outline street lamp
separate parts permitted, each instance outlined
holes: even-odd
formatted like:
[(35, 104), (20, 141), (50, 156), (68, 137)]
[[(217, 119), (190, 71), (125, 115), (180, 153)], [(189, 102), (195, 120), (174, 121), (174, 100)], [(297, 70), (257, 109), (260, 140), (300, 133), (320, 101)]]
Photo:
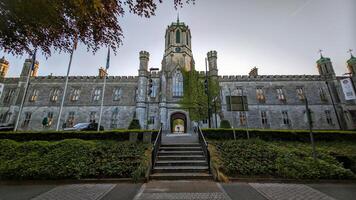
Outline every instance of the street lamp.
[(217, 95), (213, 100), (214, 106), (215, 120), (215, 128), (218, 128), (217, 121), (217, 109), (216, 102), (218, 99)]

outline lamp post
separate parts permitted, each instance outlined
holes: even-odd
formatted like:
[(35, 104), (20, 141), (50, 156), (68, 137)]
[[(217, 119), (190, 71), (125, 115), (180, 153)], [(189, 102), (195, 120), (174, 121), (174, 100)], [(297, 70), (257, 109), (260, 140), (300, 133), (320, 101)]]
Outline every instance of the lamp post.
[(214, 106), (214, 111), (215, 115), (214, 113), (215, 121), (215, 128), (218, 128), (217, 121), (217, 109), (216, 102), (218, 98), (219, 97), (215, 97), (213, 100)]
[(241, 87), (241, 95), (242, 109), (243, 110), (246, 121), (246, 129), (247, 139), (250, 139), (249, 131), (248, 128), (249, 128), (248, 123), (248, 118), (247, 118), (245, 106), (244, 101), (243, 89)]
[(305, 98), (306, 113), (307, 117), (308, 125), (309, 127), (310, 139), (312, 147), (312, 151), (313, 159), (316, 160), (316, 150), (315, 146), (313, 133), (312, 128), (312, 123), (311, 114), (309, 108), (309, 106), (307, 98)]
[(228, 87), (229, 93), (230, 97), (229, 95), (230, 106), (230, 110), (232, 117), (232, 122), (231, 126), (233, 131), (234, 139), (235, 141), (236, 139), (236, 135), (234, 127), (234, 125), (233, 125), (235, 121), (234, 118), (232, 107), (232, 101), (231, 94), (232, 96), (231, 91), (231, 89), (229, 88)]
[(147, 104), (146, 121), (146, 128), (148, 131), (149, 124), (148, 126), (149, 122), (149, 112), (150, 100), (150, 96), (153, 91), (153, 81), (151, 77), (152, 70), (153, 71), (157, 71), (160, 69), (156, 68), (149, 68), (149, 72), (148, 76), (149, 80), (148, 85), (147, 100)]
[(208, 125), (210, 129), (211, 127), (211, 116), (210, 99), (209, 84), (209, 80), (207, 66), (207, 58), (205, 58), (205, 92), (208, 98), (207, 102), (208, 104)]

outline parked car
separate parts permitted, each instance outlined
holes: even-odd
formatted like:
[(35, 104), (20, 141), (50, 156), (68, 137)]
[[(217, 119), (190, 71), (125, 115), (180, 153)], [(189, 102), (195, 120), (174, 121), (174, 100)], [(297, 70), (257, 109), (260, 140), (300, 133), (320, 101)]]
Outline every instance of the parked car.
[[(97, 131), (98, 123), (79, 123), (70, 128), (65, 128), (62, 130), (67, 131)], [(103, 131), (104, 129), (104, 127), (102, 126), (100, 126), (100, 131)]]
[(0, 126), (0, 131), (13, 131), (14, 129), (14, 125), (12, 124), (4, 124)]

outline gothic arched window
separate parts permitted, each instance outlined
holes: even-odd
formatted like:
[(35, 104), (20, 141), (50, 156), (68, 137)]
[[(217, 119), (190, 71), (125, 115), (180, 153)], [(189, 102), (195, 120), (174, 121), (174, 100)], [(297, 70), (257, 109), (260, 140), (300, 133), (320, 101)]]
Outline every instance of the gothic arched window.
[(184, 96), (183, 95), (183, 77), (181, 72), (179, 71), (178, 71), (174, 74), (173, 79), (173, 96), (178, 97)]
[(178, 29), (176, 32), (176, 43), (180, 43), (180, 32)]
[(187, 31), (186, 34), (186, 44), (189, 45), (189, 36)]

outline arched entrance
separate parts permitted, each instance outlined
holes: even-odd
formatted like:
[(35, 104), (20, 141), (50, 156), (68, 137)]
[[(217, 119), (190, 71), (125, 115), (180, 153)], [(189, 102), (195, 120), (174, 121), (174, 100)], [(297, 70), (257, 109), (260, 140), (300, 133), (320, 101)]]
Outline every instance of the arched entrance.
[(187, 122), (186, 115), (184, 113), (178, 112), (176, 112), (172, 114), (170, 118), (171, 132), (174, 133), (186, 133), (187, 131)]

